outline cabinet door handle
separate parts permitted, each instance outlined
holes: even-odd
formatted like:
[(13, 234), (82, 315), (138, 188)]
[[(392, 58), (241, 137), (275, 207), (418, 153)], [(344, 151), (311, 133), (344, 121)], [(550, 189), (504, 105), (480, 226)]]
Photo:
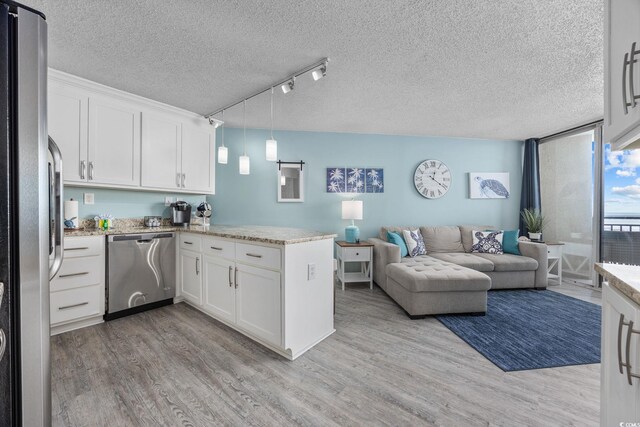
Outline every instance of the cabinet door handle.
[(74, 273), (61, 275), (57, 276), (60, 278), (73, 277), (78, 276), (87, 275), (90, 273), (88, 272), (82, 272), (78, 273)]
[(199, 267), (199, 259), (197, 256), (195, 262), (196, 271), (196, 275), (199, 275), (200, 272)]
[(223, 248), (212, 246), (210, 248), (217, 251), (222, 251), (223, 249)]
[(233, 267), (231, 266), (229, 266), (229, 286), (232, 287), (233, 285), (233, 281), (232, 277)]
[(257, 258), (262, 258), (262, 255), (250, 253), (246, 253), (247, 256)]
[(623, 366), (626, 366), (626, 363), (623, 363), (622, 358), (622, 329), (625, 324), (624, 319), (624, 314), (620, 313), (617, 343), (617, 350), (618, 362), (620, 374), (624, 374)]
[(80, 161), (80, 176), (82, 180), (84, 180), (86, 176), (86, 162), (87, 161), (84, 160)]
[(234, 276), (235, 288), (237, 289), (239, 285), (238, 274), (238, 267), (235, 267), (235, 272)]
[(192, 245), (193, 243), (192, 242), (184, 241), (183, 243), (187, 245)]
[(89, 163), (89, 180), (93, 180), (94, 178), (94, 163), (95, 162), (91, 161)]
[(66, 306), (59, 307), (58, 310), (64, 310), (78, 307), (82, 306), (87, 305), (90, 303), (88, 302), (84, 302), (80, 303)]
[(6, 349), (6, 337), (4, 331), (5, 330), (0, 329), (0, 360), (2, 359)]
[(186, 176), (187, 175), (183, 173), (182, 176), (182, 188), (185, 188)]
[(65, 251), (70, 251), (83, 250), (87, 250), (90, 248), (88, 247), (78, 247), (74, 248), (64, 248)]
[(176, 183), (178, 188), (182, 187), (181, 186), (181, 175), (182, 174), (178, 173), (176, 175)]
[(630, 350), (632, 334), (640, 334), (640, 330), (633, 330), (634, 322), (629, 320), (628, 325), (627, 336), (625, 349), (626, 363), (627, 373), (627, 377), (629, 385), (633, 385), (632, 378), (636, 378), (640, 379), (640, 375), (632, 373), (632, 366), (630, 356)]

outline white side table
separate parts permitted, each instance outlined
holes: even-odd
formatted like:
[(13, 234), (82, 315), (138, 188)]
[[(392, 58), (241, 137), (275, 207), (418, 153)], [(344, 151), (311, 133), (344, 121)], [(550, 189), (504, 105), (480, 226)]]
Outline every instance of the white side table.
[[(337, 260), (337, 276), (342, 286), (343, 291), (345, 288), (345, 283), (364, 282), (369, 282), (370, 289), (373, 289), (372, 268), (373, 270), (373, 245), (369, 243), (348, 243), (344, 241), (336, 241), (335, 244)], [(360, 263), (360, 272), (345, 272), (345, 264), (354, 262)]]
[[(556, 242), (546, 242), (549, 262), (548, 267), (548, 273), (550, 278), (557, 278), (559, 283), (562, 284), (562, 276), (563, 260), (562, 255), (564, 243)], [(552, 269), (557, 266), (557, 274), (551, 274)]]

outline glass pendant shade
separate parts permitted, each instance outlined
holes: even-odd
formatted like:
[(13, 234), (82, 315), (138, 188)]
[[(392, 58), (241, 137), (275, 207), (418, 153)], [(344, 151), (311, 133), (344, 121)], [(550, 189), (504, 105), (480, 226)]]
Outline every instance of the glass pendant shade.
[(221, 164), (227, 164), (228, 162), (228, 151), (227, 147), (223, 146), (219, 146), (221, 147), (218, 147), (218, 163)]
[(270, 140), (266, 140), (266, 160), (269, 161), (276, 161), (277, 159), (277, 141), (273, 139), (268, 139)]
[(239, 157), (239, 173), (242, 175), (249, 175), (250, 173), (250, 160), (249, 156), (245, 155), (243, 155)]

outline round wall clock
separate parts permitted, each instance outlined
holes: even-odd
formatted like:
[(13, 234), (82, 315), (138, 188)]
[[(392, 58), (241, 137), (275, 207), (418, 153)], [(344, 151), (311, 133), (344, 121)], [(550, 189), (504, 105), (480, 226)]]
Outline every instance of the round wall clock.
[(442, 161), (431, 159), (425, 160), (419, 164), (414, 173), (414, 184), (417, 191), (425, 198), (434, 199), (441, 197), (449, 190), (451, 183), (451, 174), (449, 169)]

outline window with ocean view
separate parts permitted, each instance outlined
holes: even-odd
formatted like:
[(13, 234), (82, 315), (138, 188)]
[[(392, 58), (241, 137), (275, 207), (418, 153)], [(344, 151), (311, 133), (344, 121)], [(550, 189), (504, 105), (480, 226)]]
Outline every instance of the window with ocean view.
[(610, 145), (605, 145), (604, 186), (603, 190), (604, 206), (604, 223), (601, 237), (602, 241), (601, 252), (603, 261), (639, 265), (640, 261), (640, 150), (611, 151)]

